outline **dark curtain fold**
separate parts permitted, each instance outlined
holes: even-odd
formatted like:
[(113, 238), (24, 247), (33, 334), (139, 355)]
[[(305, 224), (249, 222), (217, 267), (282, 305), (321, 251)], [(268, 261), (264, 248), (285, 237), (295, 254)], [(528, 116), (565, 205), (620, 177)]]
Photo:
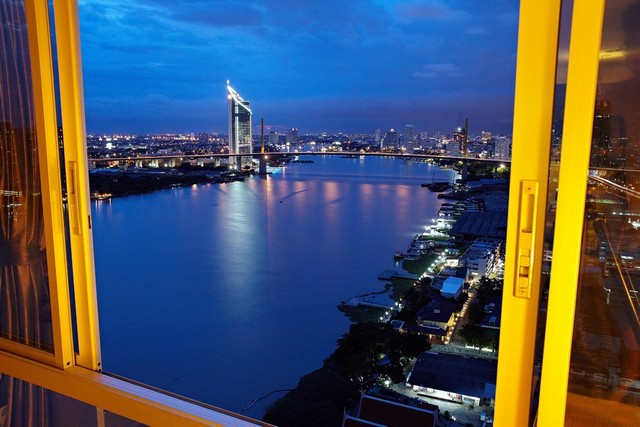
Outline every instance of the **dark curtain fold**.
[[(0, 0), (0, 336), (33, 347), (53, 352), (50, 304), (45, 249), (43, 213), (38, 160), (38, 142), (36, 138), (31, 73), (24, 0)], [(4, 417), (2, 424), (8, 426), (44, 426), (48, 424), (46, 391), (41, 388), (5, 375), (0, 381), (0, 403)]]

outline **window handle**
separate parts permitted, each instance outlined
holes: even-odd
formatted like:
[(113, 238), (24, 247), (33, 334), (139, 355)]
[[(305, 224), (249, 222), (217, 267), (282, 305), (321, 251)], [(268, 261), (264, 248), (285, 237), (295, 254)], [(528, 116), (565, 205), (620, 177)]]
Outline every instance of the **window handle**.
[(71, 230), (74, 235), (82, 235), (80, 224), (80, 216), (77, 190), (78, 186), (77, 177), (77, 161), (69, 161), (68, 164), (68, 197), (69, 219)]
[(535, 233), (536, 231), (536, 221), (539, 186), (539, 182), (532, 180), (522, 180), (520, 187), (520, 197), (518, 221), (517, 264), (517, 278), (514, 293), (516, 297), (529, 299), (531, 295), (531, 282), (533, 270)]

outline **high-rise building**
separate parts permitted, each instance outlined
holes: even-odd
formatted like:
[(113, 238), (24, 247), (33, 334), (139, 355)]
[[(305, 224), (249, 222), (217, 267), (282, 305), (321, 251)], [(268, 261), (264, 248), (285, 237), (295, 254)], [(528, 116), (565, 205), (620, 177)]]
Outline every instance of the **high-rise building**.
[(602, 167), (618, 167), (625, 163), (625, 160), (635, 156), (633, 150), (627, 151), (627, 133), (625, 121), (620, 115), (613, 114), (611, 103), (607, 98), (603, 100), (596, 102), (594, 118), (594, 123), (592, 139), (593, 139), (593, 149), (591, 155), (591, 161), (593, 166)]
[[(228, 115), (229, 141), (229, 154), (251, 154), (252, 150), (252, 125), (251, 120), (252, 114), (249, 101), (245, 101), (229, 84), (227, 80)], [(240, 167), (251, 166), (251, 156), (237, 158), (239, 157), (229, 157), (229, 163), (231, 167)]]
[(458, 155), (464, 152), (464, 147), (465, 135), (466, 129), (458, 127), (457, 130), (452, 133), (451, 139), (447, 147), (447, 153), (450, 155)]
[(405, 126), (405, 144), (407, 151), (412, 152), (415, 147), (416, 138), (415, 127), (413, 124), (409, 124)]
[(272, 130), (269, 134), (269, 145), (274, 147), (278, 145), (279, 143), (279, 136), (277, 132), (273, 131)]
[(398, 132), (393, 129), (386, 132), (383, 140), (381, 144), (381, 149), (395, 150), (399, 148), (399, 136)]
[(495, 137), (495, 141), (494, 158), (496, 159), (505, 160), (509, 160), (511, 157), (511, 139), (507, 137), (503, 136)]
[(297, 143), (298, 139), (298, 132), (297, 128), (293, 128), (289, 130), (288, 130), (286, 134), (286, 141), (287, 145), (292, 145)]
[(378, 144), (381, 142), (381, 131), (379, 128), (375, 130), (375, 143)]
[(458, 141), (454, 138), (450, 139), (449, 139), (445, 147), (446, 149), (446, 154), (449, 156), (457, 156), (461, 155), (460, 142)]

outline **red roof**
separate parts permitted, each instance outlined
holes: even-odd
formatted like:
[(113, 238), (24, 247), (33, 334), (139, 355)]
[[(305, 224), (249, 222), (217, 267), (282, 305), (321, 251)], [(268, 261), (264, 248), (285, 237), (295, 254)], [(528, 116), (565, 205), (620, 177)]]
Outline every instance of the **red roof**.
[[(347, 416), (343, 420), (343, 422), (342, 427), (380, 427), (381, 425), (379, 424), (363, 420)], [(385, 427), (387, 426), (382, 426)]]
[(414, 407), (369, 396), (363, 395), (361, 399), (359, 417), (360, 419), (369, 421), (390, 427), (420, 427), (435, 426), (437, 417), (437, 408), (430, 410)]

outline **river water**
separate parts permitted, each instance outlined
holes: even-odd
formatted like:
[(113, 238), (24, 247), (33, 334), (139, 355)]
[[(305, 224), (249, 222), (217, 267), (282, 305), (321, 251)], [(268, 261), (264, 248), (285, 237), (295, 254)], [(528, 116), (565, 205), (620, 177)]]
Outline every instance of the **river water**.
[[(378, 157), (348, 158), (314, 156), (312, 164), (295, 163), (275, 170), (267, 177), (249, 177), (245, 182), (177, 188), (92, 203), (96, 275), (104, 370), (237, 412), (272, 390), (293, 388), (301, 376), (320, 367), (323, 360), (335, 349), (336, 340), (348, 329), (349, 321), (335, 306), (355, 295), (382, 290), (385, 283), (376, 279), (379, 273), (394, 266), (393, 252), (406, 249), (412, 236), (437, 215), (441, 201), (420, 183), (452, 179), (453, 173), (425, 163)], [(253, 406), (245, 414), (260, 419), (267, 404), (282, 394), (278, 394)]]

